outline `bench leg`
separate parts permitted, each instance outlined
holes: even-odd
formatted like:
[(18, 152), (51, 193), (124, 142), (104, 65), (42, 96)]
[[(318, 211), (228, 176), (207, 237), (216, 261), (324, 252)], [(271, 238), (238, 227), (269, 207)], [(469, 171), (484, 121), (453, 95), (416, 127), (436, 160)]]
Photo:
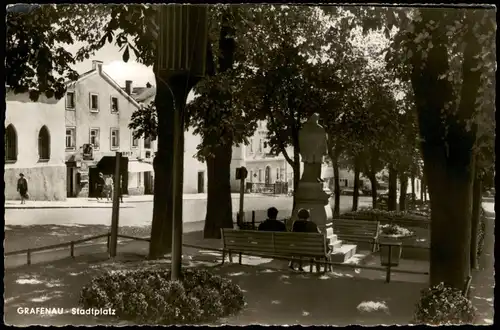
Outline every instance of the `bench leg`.
[(232, 254), (230, 251), (228, 254), (229, 260), (232, 264), (233, 263)]
[(239, 263), (241, 266), (242, 262), (242, 253), (239, 253)]
[(310, 262), (310, 273), (314, 272), (313, 271), (314, 263), (315, 265), (314, 259), (311, 259)]
[(222, 266), (225, 262), (226, 252), (224, 249), (222, 252), (222, 260), (221, 264)]

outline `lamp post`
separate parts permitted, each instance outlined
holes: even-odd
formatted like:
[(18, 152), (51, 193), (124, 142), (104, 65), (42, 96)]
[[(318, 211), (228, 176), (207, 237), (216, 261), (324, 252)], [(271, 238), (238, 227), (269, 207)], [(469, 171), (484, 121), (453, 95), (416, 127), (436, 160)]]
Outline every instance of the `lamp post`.
[[(171, 109), (174, 113), (173, 144), (174, 161), (172, 175), (172, 220), (172, 244), (171, 277), (173, 281), (179, 279), (181, 271), (182, 245), (182, 196), (183, 192), (184, 124), (184, 112), (188, 93), (191, 89), (205, 74), (208, 25), (208, 7), (204, 5), (188, 5), (170, 4), (160, 6), (158, 13), (159, 33), (157, 41), (157, 54), (155, 74), (160, 82), (166, 85), (173, 97), (174, 103)], [(160, 112), (167, 109), (159, 109)]]

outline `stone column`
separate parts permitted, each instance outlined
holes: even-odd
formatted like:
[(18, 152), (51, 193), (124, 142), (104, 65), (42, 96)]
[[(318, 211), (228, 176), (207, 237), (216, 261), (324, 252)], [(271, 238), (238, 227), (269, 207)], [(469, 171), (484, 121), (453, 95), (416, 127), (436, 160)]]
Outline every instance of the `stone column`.
[(291, 221), (289, 224), (290, 228), (293, 223), (297, 218), (297, 213), (301, 208), (308, 209), (311, 215), (311, 220), (315, 222), (320, 230), (325, 234), (327, 225), (332, 219), (332, 211), (329, 202), (329, 195), (323, 191), (323, 183), (321, 179), (321, 168), (323, 160), (323, 156), (327, 154), (327, 148), (326, 133), (323, 127), (318, 123), (319, 115), (314, 113), (309, 120), (305, 123), (299, 133), (299, 141), (300, 153), (304, 167), (303, 173), (300, 180), (298, 189), (295, 192), (295, 197), (296, 205), (293, 211)]

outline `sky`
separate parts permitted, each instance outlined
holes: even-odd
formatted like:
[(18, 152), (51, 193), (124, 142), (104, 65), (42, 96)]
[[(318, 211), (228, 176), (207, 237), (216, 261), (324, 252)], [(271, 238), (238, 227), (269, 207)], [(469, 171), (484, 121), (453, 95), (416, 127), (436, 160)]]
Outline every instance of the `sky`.
[[(125, 80), (133, 80), (133, 87), (145, 87), (146, 83), (150, 83), (156, 86), (154, 74), (151, 67), (147, 67), (142, 64), (137, 62), (134, 54), (130, 54), (130, 58), (127, 63), (123, 62), (121, 54), (117, 46), (110, 44), (106, 44), (103, 48), (96, 52), (94, 56), (87, 60), (80, 62), (72, 67), (79, 73), (83, 73), (92, 69), (92, 60), (98, 60), (103, 62), (103, 70), (117, 82), (121, 86), (125, 87)], [(67, 48), (70, 52), (76, 52), (81, 47), (81, 43), (76, 43)]]

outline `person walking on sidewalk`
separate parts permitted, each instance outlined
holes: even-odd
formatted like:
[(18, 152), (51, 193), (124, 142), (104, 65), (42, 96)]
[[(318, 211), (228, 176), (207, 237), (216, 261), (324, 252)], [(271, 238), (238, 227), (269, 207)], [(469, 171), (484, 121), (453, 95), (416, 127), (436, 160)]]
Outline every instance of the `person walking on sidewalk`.
[(29, 198), (28, 197), (27, 192), (28, 194), (28, 185), (27, 181), (24, 177), (24, 174), (20, 172), (19, 177), (17, 184), (17, 190), (20, 194), (21, 198), (21, 204), (25, 204), (25, 199)]
[(113, 180), (111, 175), (110, 175), (106, 178), (105, 183), (105, 194), (107, 198), (107, 201), (110, 201), (110, 198), (112, 201), (113, 187)]
[(102, 172), (100, 172), (97, 180), (96, 187), (96, 198), (98, 202), (100, 198), (102, 200), (105, 183), (104, 177)]

